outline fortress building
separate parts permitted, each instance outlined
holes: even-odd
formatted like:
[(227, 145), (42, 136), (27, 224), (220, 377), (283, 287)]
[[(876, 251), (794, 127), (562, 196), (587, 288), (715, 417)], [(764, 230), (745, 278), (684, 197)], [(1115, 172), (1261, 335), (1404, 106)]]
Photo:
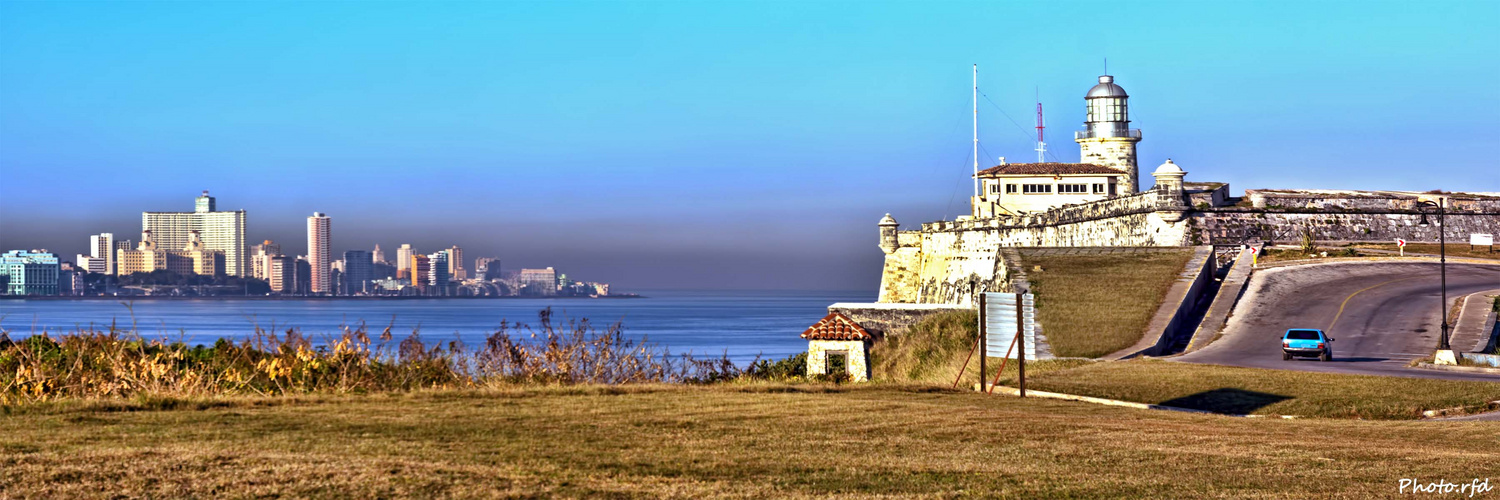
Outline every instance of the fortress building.
[[(889, 213), (879, 221), (879, 248), (886, 253), (878, 301), (885, 303), (911, 303), (971, 306), (978, 292), (1013, 292), (1008, 275), (1020, 267), (1016, 247), (1157, 247), (1212, 246), (1224, 253), (1247, 245), (1262, 246), (1266, 243), (1296, 243), (1306, 239), (1324, 242), (1436, 241), (1441, 230), (1449, 241), (1465, 241), (1471, 233), (1500, 233), (1500, 197), (1493, 193), (1314, 190), (1245, 190), (1244, 197), (1232, 197), (1226, 182), (1186, 182), (1187, 171), (1170, 159), (1152, 171), (1155, 183), (1149, 190), (1140, 190), (1136, 147), (1142, 138), (1140, 130), (1129, 128), (1128, 94), (1106, 74), (1085, 95), (1087, 117), (1084, 129), (1075, 134), (1082, 160), (1078, 163), (1004, 163), (976, 173), (980, 194), (972, 199), (972, 212), (952, 220), (933, 221), (905, 231)], [(1447, 209), (1446, 227), (1419, 224), (1418, 202), (1438, 202)]]

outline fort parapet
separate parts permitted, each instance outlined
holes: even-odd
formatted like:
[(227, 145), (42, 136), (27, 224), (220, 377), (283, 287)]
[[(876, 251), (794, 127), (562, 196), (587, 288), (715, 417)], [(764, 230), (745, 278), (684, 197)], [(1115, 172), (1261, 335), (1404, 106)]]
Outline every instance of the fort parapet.
[(881, 248), (886, 252), (879, 302), (971, 305), (979, 292), (1013, 292), (1008, 273), (1018, 263), (1008, 262), (1004, 249), (1016, 247), (1172, 247), (1211, 245), (1222, 248), (1271, 243), (1296, 243), (1308, 238), (1322, 242), (1387, 242), (1400, 238), (1415, 242), (1437, 241), (1441, 228), (1430, 215), (1431, 225), (1421, 226), (1417, 202), (1434, 200), (1447, 206), (1446, 237), (1451, 241), (1465, 241), (1470, 233), (1500, 233), (1500, 196), (1462, 193), (1415, 193), (1384, 191), (1342, 191), (1248, 190), (1242, 199), (1229, 198), (1224, 183), (1162, 183), (1148, 191), (1018, 216), (971, 218), (923, 223), (918, 230), (899, 231), (894, 219), (883, 220)]

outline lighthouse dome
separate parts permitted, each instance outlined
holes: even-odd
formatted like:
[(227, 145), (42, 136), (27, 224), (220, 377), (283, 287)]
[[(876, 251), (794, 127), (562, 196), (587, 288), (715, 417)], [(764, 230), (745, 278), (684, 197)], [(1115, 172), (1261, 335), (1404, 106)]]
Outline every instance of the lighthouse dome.
[(1109, 75), (1103, 75), (1098, 78), (1099, 83), (1087, 92), (1086, 99), (1109, 97), (1129, 97), (1124, 89), (1113, 82), (1113, 77)]

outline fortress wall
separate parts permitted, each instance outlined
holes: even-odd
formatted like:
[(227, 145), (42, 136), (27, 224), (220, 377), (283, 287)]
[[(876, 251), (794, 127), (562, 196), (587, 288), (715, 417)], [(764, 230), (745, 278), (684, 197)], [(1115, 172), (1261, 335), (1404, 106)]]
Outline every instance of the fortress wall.
[[(1196, 243), (1220, 245), (1267, 241), (1277, 243), (1300, 243), (1304, 232), (1310, 232), (1315, 241), (1393, 241), (1399, 237), (1412, 242), (1437, 242), (1439, 228), (1435, 217), (1429, 216), (1430, 226), (1419, 227), (1420, 214), (1379, 214), (1249, 211), (1217, 211), (1193, 213), (1195, 233), (1189, 238)], [(1500, 234), (1500, 213), (1492, 214), (1450, 214), (1445, 218), (1448, 227), (1445, 237), (1452, 242), (1467, 242), (1471, 233)]]
[[(1349, 192), (1342, 194), (1309, 192), (1246, 190), (1246, 196), (1255, 208), (1303, 210), (1396, 211), (1414, 211), (1419, 198), (1411, 195), (1400, 195), (1377, 192)], [(1472, 195), (1429, 195), (1433, 197), (1446, 196), (1448, 212), (1500, 214), (1500, 198)]]

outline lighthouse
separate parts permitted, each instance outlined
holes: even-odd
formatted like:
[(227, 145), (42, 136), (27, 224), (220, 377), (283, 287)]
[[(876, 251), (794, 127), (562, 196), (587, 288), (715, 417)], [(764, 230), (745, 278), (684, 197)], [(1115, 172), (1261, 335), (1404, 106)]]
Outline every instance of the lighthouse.
[(1115, 83), (1112, 75), (1099, 76), (1098, 83), (1086, 93), (1087, 117), (1084, 130), (1075, 133), (1075, 141), (1080, 145), (1081, 162), (1105, 166), (1123, 172), (1129, 178), (1120, 188), (1120, 195), (1137, 193), (1139, 188), (1136, 145), (1141, 139), (1140, 129), (1129, 129), (1128, 96), (1125, 90)]

